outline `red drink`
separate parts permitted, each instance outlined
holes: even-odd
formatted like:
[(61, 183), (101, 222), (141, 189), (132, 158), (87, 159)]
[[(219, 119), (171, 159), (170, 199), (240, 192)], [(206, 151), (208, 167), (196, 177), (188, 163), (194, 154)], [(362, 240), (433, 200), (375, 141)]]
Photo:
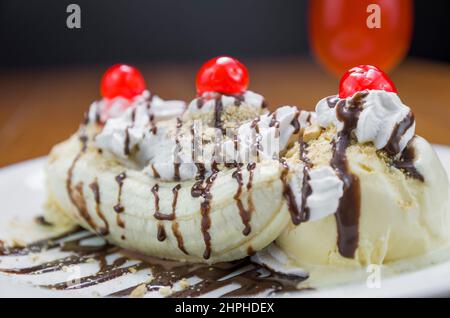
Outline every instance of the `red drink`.
[(412, 33), (413, 5), (411, 0), (311, 0), (309, 11), (309, 31), (311, 47), (317, 59), (330, 71), (339, 76), (351, 67), (362, 64), (368, 64), (375, 65), (386, 71), (390, 70), (401, 60), (408, 50)]

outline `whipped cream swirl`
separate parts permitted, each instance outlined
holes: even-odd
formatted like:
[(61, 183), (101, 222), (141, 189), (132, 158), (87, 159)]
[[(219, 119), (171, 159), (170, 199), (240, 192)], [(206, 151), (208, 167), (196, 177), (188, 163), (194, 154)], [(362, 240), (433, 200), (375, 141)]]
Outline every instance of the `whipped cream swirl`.
[[(146, 94), (144, 98), (137, 98), (133, 100), (131, 105), (127, 105), (127, 108), (115, 117), (113, 116), (106, 120), (105, 125), (102, 130), (95, 138), (95, 145), (99, 148), (110, 151), (120, 159), (124, 161), (128, 160), (131, 154), (143, 140), (147, 136), (151, 136), (152, 142), (157, 131), (156, 123), (160, 121), (178, 117), (184, 112), (185, 107), (185, 103), (181, 101), (165, 101), (155, 95), (151, 98)], [(97, 111), (105, 105), (103, 100), (98, 103), (94, 103), (89, 112), (89, 118), (91, 118), (91, 113), (94, 118), (98, 118)]]
[[(357, 125), (354, 133), (358, 142), (363, 143), (372, 142), (377, 149), (385, 149), (390, 154), (394, 155), (403, 151), (408, 143), (413, 137), (415, 133), (415, 120), (409, 107), (403, 104), (396, 93), (379, 90), (368, 90), (361, 103), (362, 108), (359, 114)], [(340, 99), (334, 96), (328, 97), (320, 100), (316, 107), (317, 118), (318, 124), (325, 128), (332, 125), (336, 127), (338, 131), (342, 130), (344, 125), (343, 121), (339, 119), (335, 108), (341, 103), (351, 103), (355, 95), (346, 99)]]
[(141, 94), (136, 96), (131, 100), (119, 96), (112, 99), (104, 98), (98, 101), (93, 102), (89, 108), (87, 115), (87, 119), (88, 123), (97, 123), (110, 121), (112, 119), (122, 116), (129, 108), (134, 109), (141, 105), (145, 105), (148, 109), (148, 115), (152, 115), (155, 121), (173, 118), (182, 114), (185, 110), (186, 106), (183, 101), (173, 100), (165, 101), (156, 95), (152, 95), (147, 89)]
[[(305, 176), (303, 166), (303, 165), (290, 166), (290, 169), (293, 173), (292, 178), (289, 184), (295, 199), (295, 204), (299, 209), (303, 206), (309, 210), (309, 217), (306, 221), (314, 221), (335, 213), (339, 205), (339, 201), (343, 194), (343, 181), (339, 178), (334, 170), (329, 166), (322, 166), (313, 168), (308, 170), (308, 183), (311, 188), (311, 193), (307, 196), (303, 196), (304, 186), (304, 180)], [(302, 200), (306, 200), (305, 204)]]
[(299, 267), (290, 267), (289, 265), (290, 261), (287, 255), (279, 248), (273, 243), (264, 249), (259, 251), (251, 257), (252, 262), (259, 264), (268, 268), (275, 272), (287, 275), (297, 276), (302, 277), (308, 277), (308, 273), (306, 270)]

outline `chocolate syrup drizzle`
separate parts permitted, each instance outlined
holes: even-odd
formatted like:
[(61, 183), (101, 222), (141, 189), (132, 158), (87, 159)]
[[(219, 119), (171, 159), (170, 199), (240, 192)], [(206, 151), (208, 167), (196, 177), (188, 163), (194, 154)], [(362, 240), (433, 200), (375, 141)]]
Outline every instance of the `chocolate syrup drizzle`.
[[(181, 233), (179, 230), (179, 225), (176, 221), (176, 209), (178, 197), (178, 193), (181, 188), (181, 184), (177, 184), (172, 190), (173, 195), (172, 204), (172, 212), (169, 214), (161, 213), (159, 203), (159, 184), (155, 184), (150, 191), (153, 193), (155, 210), (154, 216), (157, 220), (162, 221), (172, 221), (172, 231), (177, 241), (178, 248), (185, 254), (188, 255), (188, 253), (184, 246), (184, 241)], [(163, 222), (159, 222), (157, 229), (157, 239), (160, 241), (164, 241), (167, 237)]]
[(403, 120), (396, 124), (390, 137), (387, 144), (383, 149), (387, 152), (388, 155), (393, 156), (399, 153), (400, 151), (400, 141), (403, 136), (407, 131), (414, 123), (415, 120), (412, 112), (409, 112), (408, 114)]
[(101, 209), (101, 201), (99, 185), (97, 179), (94, 179), (96, 180), (89, 185), (90, 188), (93, 192), (96, 205), (95, 207), (97, 215), (103, 222), (105, 226), (101, 228), (99, 233), (105, 236), (109, 234), (109, 225), (104, 214)]
[(209, 231), (211, 224), (210, 214), (211, 206), (212, 194), (209, 192), (217, 176), (218, 172), (216, 171), (211, 174), (206, 180), (204, 187), (203, 186), (201, 195), (204, 200), (201, 204), (201, 217), (202, 215), (201, 224), (201, 230), (204, 240), (205, 246), (205, 250), (203, 255), (204, 259), (209, 259), (211, 255), (211, 237)]
[[(0, 255), (17, 256), (46, 251), (58, 247), (61, 251), (70, 252), (71, 255), (52, 261), (24, 268), (1, 268), (0, 272), (16, 275), (39, 275), (64, 270), (64, 267), (69, 266), (90, 263), (94, 260), (99, 266), (97, 272), (74, 281), (63, 281), (55, 284), (45, 285), (40, 285), (40, 287), (56, 290), (73, 290), (86, 288), (110, 281), (125, 275), (130, 275), (134, 272), (150, 269), (154, 278), (144, 283), (147, 291), (156, 291), (165, 286), (172, 287), (183, 278), (198, 277), (201, 281), (182, 290), (174, 292), (167, 297), (197, 297), (229, 285), (238, 284), (238, 288), (226, 293), (222, 293), (220, 297), (250, 296), (264, 293), (273, 295), (282, 292), (299, 291), (297, 285), (307, 279), (306, 277), (279, 273), (253, 262), (248, 258), (233, 262), (216, 264), (211, 266), (203, 264), (190, 264), (163, 260), (151, 257), (146, 257), (111, 245), (105, 242), (99, 245), (90, 245), (84, 242), (95, 235), (78, 228), (71, 231), (55, 237), (35, 242), (22, 247), (0, 247)], [(107, 296), (129, 296), (140, 284), (114, 292)], [(108, 261), (107, 256), (118, 255), (113, 261)], [(125, 265), (130, 261), (138, 261), (131, 265)]]
[(160, 174), (159, 173), (156, 169), (153, 163), (152, 165), (151, 163), (151, 167), (154, 179), (155, 178), (160, 178)]
[(159, 220), (167, 220), (165, 219), (173, 220), (172, 215), (168, 215), (160, 213), (159, 202), (159, 194), (158, 196), (159, 188), (159, 184), (155, 184), (152, 188), (151, 191), (154, 197), (154, 202), (155, 210), (154, 217)]
[(361, 199), (359, 178), (351, 172), (349, 168), (346, 154), (346, 150), (350, 144), (352, 131), (356, 128), (360, 112), (362, 111), (362, 101), (367, 96), (367, 92), (359, 92), (352, 99), (346, 100), (340, 100), (336, 105), (336, 112), (338, 120), (344, 123), (343, 129), (338, 132), (336, 139), (333, 143), (333, 152), (330, 164), (335, 170), (338, 176), (343, 182), (343, 194), (341, 198), (335, 215), (336, 219), (338, 236), (338, 249), (341, 255), (348, 258), (353, 258), (358, 245), (359, 231), (359, 223)]
[(135, 120), (136, 110), (136, 108), (135, 107), (132, 111), (131, 116), (131, 124), (127, 127), (125, 129), (125, 136), (124, 149), (124, 153), (126, 156), (130, 155), (130, 142), (129, 129), (133, 128)]
[(175, 221), (176, 217), (176, 211), (178, 196), (179, 191), (181, 188), (181, 184), (177, 184), (172, 190), (173, 195), (172, 208), (172, 214), (174, 222), (172, 224), (172, 231), (177, 241), (178, 248), (185, 254), (188, 255), (188, 253), (184, 246), (184, 242), (183, 237), (180, 231), (179, 230), (179, 226), (178, 222)]
[(164, 241), (167, 237), (165, 230), (164, 225), (163, 223), (158, 223), (157, 228), (157, 238), (160, 242)]
[(83, 130), (79, 137), (81, 143), (81, 147), (79, 153), (75, 157), (70, 166), (68, 170), (66, 182), (66, 188), (69, 198), (73, 205), (78, 209), (79, 215), (89, 226), (93, 231), (100, 232), (103, 230), (99, 229), (87, 210), (86, 202), (84, 198), (83, 187), (83, 183), (81, 182), (77, 183), (74, 187), (72, 184), (73, 180), (73, 172), (75, 168), (77, 163), (84, 153), (86, 152), (88, 139)]
[(335, 108), (337, 104), (340, 100), (340, 98), (336, 95), (332, 95), (334, 96), (330, 96), (326, 98), (327, 104), (329, 108)]
[[(100, 119), (100, 113), (98, 105), (97, 105), (95, 109), (95, 114), (94, 123), (99, 125), (102, 124)], [(85, 126), (91, 123), (89, 116), (89, 110), (85, 112), (83, 116), (83, 120), (82, 124)]]
[(303, 162), (303, 168), (302, 191), (302, 201), (300, 211), (301, 215), (300, 216), (301, 222), (305, 222), (309, 220), (310, 216), (310, 210), (307, 205), (307, 201), (308, 197), (312, 194), (312, 188), (310, 184), (311, 179), (309, 173), (310, 169), (312, 168), (312, 164), (307, 156), (307, 143), (301, 138), (299, 139), (300, 160)]
[[(300, 135), (299, 138), (299, 157), (303, 165), (302, 194), (301, 192), (302, 200), (300, 208), (297, 205), (293, 191), (288, 182), (289, 167), (287, 163), (283, 158), (280, 162), (283, 168), (280, 178), (283, 185), (283, 189), (282, 193), (287, 202), (288, 210), (291, 216), (291, 219), (294, 225), (298, 225), (309, 220), (310, 214), (309, 208), (307, 205), (307, 199), (312, 193), (312, 189), (310, 185), (310, 179), (309, 170), (313, 167), (307, 155), (307, 144)], [(300, 112), (298, 112), (290, 124), (294, 127), (294, 133), (297, 134), (301, 129), (300, 123), (298, 119)], [(309, 116), (307, 120), (309, 122)]]
[(415, 155), (415, 151), (412, 143), (415, 137), (413, 137), (409, 142), (405, 149), (403, 151), (399, 159), (393, 161), (393, 166), (403, 171), (406, 175), (419, 181), (423, 182), (425, 181), (424, 177), (416, 168), (414, 164)]
[(301, 111), (297, 111), (293, 119), (290, 124), (294, 129), (293, 135), (299, 133), (301, 128), (299, 120), (300, 112)]
[(172, 231), (177, 241), (178, 248), (184, 253), (184, 254), (189, 255), (184, 245), (184, 240), (182, 235), (179, 229), (179, 223), (177, 222), (173, 222), (172, 225)]
[(40, 225), (43, 226), (53, 226), (53, 224), (48, 221), (42, 216), (39, 216), (35, 218), (35, 222)]
[(198, 141), (195, 124), (192, 124), (190, 129), (191, 137), (191, 156), (192, 162), (196, 163), (197, 161), (196, 155), (198, 152)]
[(295, 225), (299, 225), (302, 221), (302, 215), (296, 203), (294, 194), (291, 188), (287, 179), (289, 171), (289, 167), (287, 163), (284, 159), (281, 159), (280, 162), (282, 166), (282, 171), (280, 175), (280, 179), (283, 185), (282, 194), (286, 201), (287, 202), (288, 210), (290, 214), (292, 223)]
[[(159, 197), (158, 193), (159, 189), (159, 184), (156, 184), (152, 187), (151, 192), (153, 193), (154, 197), (154, 202), (155, 210), (154, 217), (159, 220), (163, 220), (168, 219), (166, 218), (172, 219), (173, 215), (167, 215), (160, 212), (159, 203)], [(162, 223), (158, 223), (157, 228), (157, 237), (158, 241), (163, 241), (166, 239), (166, 235), (165, 231), (164, 226)]]
[(236, 180), (238, 184), (238, 188), (234, 196), (234, 198), (236, 202), (243, 225), (244, 223), (244, 228), (242, 232), (244, 236), (248, 236), (249, 235), (251, 231), (251, 227), (250, 223), (252, 211), (248, 209), (245, 208), (242, 202), (241, 197), (242, 192), (243, 182), (241, 167), (238, 165), (235, 171), (232, 173), (232, 177)]
[(124, 212), (125, 210), (124, 206), (122, 204), (122, 192), (124, 181), (127, 177), (125, 172), (121, 173), (115, 177), (115, 179), (118, 184), (118, 190), (117, 203), (113, 208), (117, 215), (116, 222), (117, 220), (117, 225), (122, 228), (125, 228), (125, 224), (121, 217), (120, 218), (120, 214)]
[(253, 183), (254, 169), (256, 168), (256, 164), (255, 162), (251, 162), (247, 164), (247, 169), (249, 173), (249, 176), (248, 181), (246, 186), (247, 190), (247, 210), (251, 217), (255, 209), (254, 207), (252, 189), (253, 191)]
[(262, 148), (260, 143), (261, 141), (259, 137), (260, 132), (259, 127), (259, 125), (260, 117), (256, 117), (252, 122), (250, 126), (251, 129), (254, 129), (255, 135), (254, 133), (254, 137), (252, 141), (252, 147), (251, 152), (252, 150), (252, 155), (255, 154), (256, 154), (256, 162), (260, 162), (260, 153), (258, 152), (262, 151)]
[[(201, 225), (201, 229), (205, 244), (204, 258), (209, 260), (211, 253), (211, 238), (209, 232), (211, 222), (209, 214), (212, 196), (209, 191), (219, 171), (217, 163), (214, 161), (212, 165), (213, 173), (205, 180), (206, 169), (204, 163), (196, 163), (198, 173), (196, 177), (196, 181), (190, 190), (193, 197), (202, 197), (203, 201), (200, 206), (202, 218)], [(254, 164), (248, 164), (249, 176), (249, 180), (247, 184), (248, 193), (247, 206), (246, 210), (243, 204), (241, 198), (243, 183), (241, 171), (241, 167), (235, 163), (230, 165), (225, 165), (228, 167), (238, 167), (232, 176), (238, 181), (238, 190), (234, 197), (236, 201), (244, 226), (243, 235), (249, 235), (251, 231), (250, 221), (252, 212), (254, 209), (251, 193)], [(223, 110), (221, 95), (217, 94), (215, 97), (214, 122), (214, 127), (218, 128), (223, 130), (221, 117)], [(195, 135), (195, 127), (191, 126), (192, 146), (192, 158), (195, 163), (194, 152), (196, 144)], [(244, 100), (243, 94), (242, 96), (235, 96), (235, 105), (239, 106)], [(205, 98), (197, 98), (197, 107), (200, 108), (204, 105)], [(257, 125), (259, 118), (252, 123), (252, 128), (259, 130)], [(238, 148), (238, 139), (235, 139), (235, 148)], [(215, 150), (215, 155), (217, 155), (216, 151), (220, 151), (219, 148)], [(258, 160), (259, 162), (259, 155), (257, 151)], [(257, 149), (259, 148), (257, 144)]]
[(174, 180), (176, 181), (180, 181), (180, 169), (181, 161), (179, 157), (179, 153), (183, 150), (182, 149), (179, 139), (179, 133), (183, 123), (182, 122), (180, 118), (177, 118), (176, 132), (175, 141), (176, 146), (175, 147), (174, 166)]
[(221, 95), (220, 95), (215, 99), (214, 116), (214, 127), (222, 130), (223, 133), (223, 126), (222, 119), (223, 107)]
[(149, 118), (151, 128), (150, 129), (151, 133), (154, 135), (158, 134), (157, 133), (157, 127), (155, 121), (154, 115), (152, 113)]
[(275, 127), (279, 126), (279, 122), (277, 118), (277, 113), (276, 111), (272, 113), (271, 120), (269, 124), (269, 127)]

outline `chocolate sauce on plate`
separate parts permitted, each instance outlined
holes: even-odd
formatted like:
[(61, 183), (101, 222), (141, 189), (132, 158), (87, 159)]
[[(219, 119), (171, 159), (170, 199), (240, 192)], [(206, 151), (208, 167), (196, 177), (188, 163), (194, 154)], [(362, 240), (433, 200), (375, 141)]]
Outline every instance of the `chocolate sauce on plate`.
[[(24, 268), (1, 268), (0, 272), (16, 275), (39, 275), (63, 270), (67, 266), (78, 265), (95, 262), (98, 266), (97, 272), (72, 281), (64, 281), (48, 285), (40, 285), (40, 287), (56, 290), (70, 290), (81, 289), (104, 283), (132, 273), (147, 269), (151, 271), (153, 279), (144, 283), (147, 291), (157, 291), (163, 287), (174, 287), (176, 283), (183, 279), (198, 277), (200, 281), (182, 290), (175, 291), (167, 297), (197, 297), (230, 285), (238, 286), (233, 290), (219, 295), (223, 297), (248, 296), (266, 294), (275, 294), (283, 292), (298, 291), (297, 285), (307, 279), (307, 277), (279, 273), (253, 262), (248, 258), (233, 262), (210, 265), (202, 264), (192, 264), (163, 260), (156, 258), (143, 256), (105, 243), (95, 245), (91, 245), (86, 242), (95, 235), (78, 228), (70, 232), (51, 238), (35, 242), (19, 248), (8, 248), (0, 246), (0, 255), (18, 256), (30, 253), (43, 252), (51, 248), (55, 248), (55, 242), (62, 251), (70, 252), (71, 255), (52, 261)], [(143, 283), (113, 292), (108, 296), (130, 296), (130, 294)], [(249, 254), (254, 253), (249, 246)]]

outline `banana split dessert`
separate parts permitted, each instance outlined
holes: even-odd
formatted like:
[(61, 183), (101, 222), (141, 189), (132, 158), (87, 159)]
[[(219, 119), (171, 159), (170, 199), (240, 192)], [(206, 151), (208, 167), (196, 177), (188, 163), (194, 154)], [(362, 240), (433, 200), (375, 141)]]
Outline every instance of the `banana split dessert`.
[[(148, 260), (156, 281), (143, 286), (145, 293), (163, 285), (173, 285), (168, 276), (184, 279), (195, 274), (207, 282), (170, 295), (175, 296), (196, 296), (223, 286), (228, 281), (242, 286), (226, 296), (257, 294), (265, 290), (294, 291), (307, 287), (308, 270), (316, 267), (339, 266), (349, 268), (389, 263), (418, 256), (447, 246), (450, 238), (448, 199), (448, 177), (430, 144), (415, 134), (414, 113), (401, 100), (393, 83), (384, 72), (374, 66), (363, 65), (350, 69), (341, 79), (338, 94), (324, 98), (317, 103), (315, 112), (304, 111), (295, 106), (282, 106), (269, 111), (264, 96), (248, 90), (249, 78), (247, 68), (234, 58), (222, 56), (206, 62), (196, 75), (197, 96), (188, 105), (181, 101), (166, 101), (148, 91), (143, 78), (137, 69), (126, 65), (115, 65), (106, 72), (101, 83), (102, 99), (91, 105), (78, 131), (72, 137), (52, 148), (46, 169), (47, 196), (45, 221), (53, 224), (76, 224), (106, 240), (108, 245), (120, 247), (126, 255)], [(227, 274), (251, 265), (252, 269), (223, 280)], [(128, 295), (133, 288), (113, 295)]]

